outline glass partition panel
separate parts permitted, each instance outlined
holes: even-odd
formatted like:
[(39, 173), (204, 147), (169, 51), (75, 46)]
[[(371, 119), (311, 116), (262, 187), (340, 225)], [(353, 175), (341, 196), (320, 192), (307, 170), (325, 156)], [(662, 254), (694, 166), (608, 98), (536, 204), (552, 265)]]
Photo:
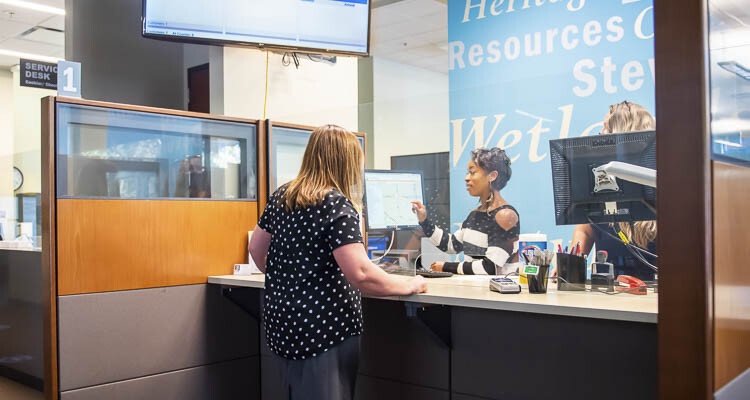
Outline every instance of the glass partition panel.
[(200, 198), (219, 200), (256, 200), (256, 126), (252, 124), (158, 114), (143, 112), (59, 103), (57, 107), (57, 155), (58, 197), (120, 198), (125, 199)]
[[(272, 126), (272, 131), (268, 143), (270, 153), (269, 162), (269, 185), (270, 189), (269, 196), (277, 189), (295, 178), (300, 170), (303, 155), (312, 131), (307, 129), (292, 128), (279, 126)], [(357, 137), (363, 150), (365, 149), (365, 141), (364, 137), (358, 135)]]
[(301, 166), (303, 154), (311, 133), (311, 131), (307, 130), (279, 127), (273, 127), (271, 136), (269, 141), (270, 155), (269, 159), (270, 163), (269, 183), (270, 191), (269, 195), (286, 183), (294, 179), (297, 175)]
[(750, 164), (750, 29), (743, 21), (747, 14), (745, 8), (725, 1), (709, 1), (710, 41), (711, 125), (713, 158), (736, 163)]

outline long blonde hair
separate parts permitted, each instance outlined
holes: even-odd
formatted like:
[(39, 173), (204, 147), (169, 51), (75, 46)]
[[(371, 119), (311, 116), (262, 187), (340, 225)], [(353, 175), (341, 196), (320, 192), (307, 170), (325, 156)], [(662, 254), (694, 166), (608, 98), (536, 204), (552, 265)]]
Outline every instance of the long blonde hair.
[(362, 173), (364, 157), (356, 136), (346, 129), (336, 125), (329, 124), (321, 126), (313, 130), (303, 156), (301, 167), (297, 177), (289, 183), (282, 201), (288, 211), (320, 204), (326, 194), (332, 189), (338, 190), (352, 202), (357, 210), (362, 210)]
[[(605, 118), (603, 134), (618, 133), (625, 133), (634, 131), (649, 130), (655, 129), (655, 119), (644, 107), (638, 104), (627, 101), (623, 101), (622, 103), (611, 105), (606, 118)], [(638, 221), (633, 224), (633, 229), (631, 229), (631, 225), (627, 223), (619, 223), (620, 230), (627, 236), (628, 240), (643, 248), (647, 248), (648, 244), (656, 240), (657, 234), (657, 230), (656, 221)]]

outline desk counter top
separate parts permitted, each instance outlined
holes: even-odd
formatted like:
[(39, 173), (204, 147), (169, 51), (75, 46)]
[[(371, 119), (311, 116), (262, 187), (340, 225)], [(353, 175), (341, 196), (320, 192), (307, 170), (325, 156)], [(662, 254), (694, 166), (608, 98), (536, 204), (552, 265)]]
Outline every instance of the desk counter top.
[[(546, 294), (529, 294), (525, 287), (521, 294), (501, 294), (489, 290), (488, 276), (462, 276), (458, 275), (450, 278), (438, 278), (428, 279), (428, 292), (423, 294), (406, 296), (380, 297), (376, 298), (419, 303), (534, 313), (578, 317), (604, 319), (648, 323), (657, 323), (658, 311), (658, 296), (650, 291), (646, 296), (627, 294), (608, 295), (602, 293), (580, 292), (562, 292), (550, 287)], [(240, 276), (230, 275), (208, 277), (208, 283), (237, 287), (264, 288), (265, 275)]]

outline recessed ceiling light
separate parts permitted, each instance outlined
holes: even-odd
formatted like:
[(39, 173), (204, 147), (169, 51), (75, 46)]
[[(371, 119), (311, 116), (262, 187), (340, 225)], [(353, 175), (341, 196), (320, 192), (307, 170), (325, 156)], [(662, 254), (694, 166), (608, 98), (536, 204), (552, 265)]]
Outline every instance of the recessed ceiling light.
[(0, 55), (3, 55), (28, 59), (53, 63), (58, 63), (56, 62), (63, 60), (60, 58), (40, 55), (21, 52), (14, 51), (12, 50), (0, 49)]
[(44, 5), (27, 1), (19, 0), (0, 0), (0, 4), (4, 4), (33, 10), (43, 12), (59, 15), (65, 15), (65, 10), (60, 8)]
[(724, 62), (719, 62), (718, 65), (724, 69), (735, 74), (743, 79), (750, 80), (750, 70), (742, 65), (735, 61), (728, 61)]

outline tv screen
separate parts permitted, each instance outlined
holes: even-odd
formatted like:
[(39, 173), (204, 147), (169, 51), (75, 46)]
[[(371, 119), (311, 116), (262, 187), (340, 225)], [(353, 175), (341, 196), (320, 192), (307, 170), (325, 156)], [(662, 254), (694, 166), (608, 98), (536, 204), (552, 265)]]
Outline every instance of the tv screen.
[(288, 49), (292, 51), (302, 51), (365, 55), (369, 53), (369, 34), (370, 0), (215, 0), (210, 2), (203, 0), (143, 0), (143, 35), (147, 37), (214, 44), (247, 45)]

